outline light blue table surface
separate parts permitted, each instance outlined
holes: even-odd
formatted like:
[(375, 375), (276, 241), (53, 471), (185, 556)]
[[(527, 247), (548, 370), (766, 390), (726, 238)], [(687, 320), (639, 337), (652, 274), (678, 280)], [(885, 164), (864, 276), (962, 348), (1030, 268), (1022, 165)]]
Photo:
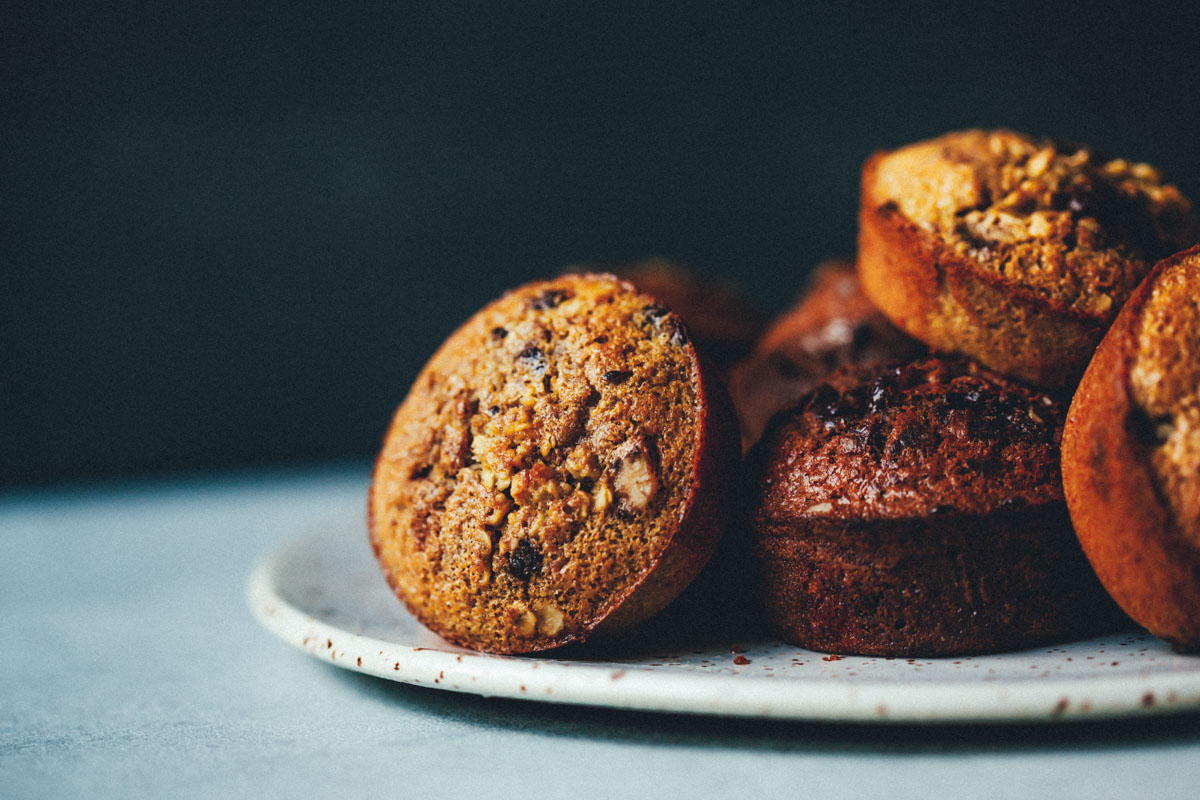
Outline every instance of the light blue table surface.
[(1010, 726), (906, 727), (783, 723), (667, 715), (494, 700), (402, 685), (346, 672), (293, 649), (259, 627), (245, 607), (243, 583), (255, 563), (278, 546), (320, 525), (361, 516), (366, 466), (83, 489), (0, 494), (0, 797), (634, 797), (849, 797), (1200, 798), (1200, 714), (1140, 721)]

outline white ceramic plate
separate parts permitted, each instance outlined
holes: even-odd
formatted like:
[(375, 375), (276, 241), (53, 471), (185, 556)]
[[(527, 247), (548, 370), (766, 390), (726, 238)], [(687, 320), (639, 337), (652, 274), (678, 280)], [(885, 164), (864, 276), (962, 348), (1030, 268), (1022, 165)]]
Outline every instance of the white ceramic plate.
[(1177, 655), (1162, 641), (1141, 632), (1001, 655), (938, 659), (894, 659), (825, 655), (766, 639), (737, 641), (723, 634), (705, 636), (653, 625), (630, 642), (601, 648), (590, 644), (550, 656), (515, 657), (480, 654), (448, 644), (418, 624), (391, 593), (374, 562), (361, 525), (333, 525), (287, 546), (258, 566), (248, 583), (249, 606), (265, 627), (285, 641), (339, 667), (397, 681), (480, 695), (658, 711), (828, 721), (956, 722), (969, 721), (1046, 721), (1155, 714), (1200, 709), (1200, 657)]

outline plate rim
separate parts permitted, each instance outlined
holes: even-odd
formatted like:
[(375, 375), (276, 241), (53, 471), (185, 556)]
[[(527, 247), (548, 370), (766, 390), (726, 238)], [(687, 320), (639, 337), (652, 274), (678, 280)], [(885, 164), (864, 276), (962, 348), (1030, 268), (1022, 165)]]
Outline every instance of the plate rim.
[[(1150, 677), (1135, 675), (1099, 676), (1086, 678), (1087, 699), (1079, 699), (1080, 678), (1049, 676), (1020, 681), (989, 679), (958, 683), (910, 682), (897, 694), (895, 682), (862, 677), (816, 680), (725, 673), (667, 672), (672, 667), (633, 663), (565, 661), (549, 655), (515, 656), (479, 653), (447, 643), (434, 647), (404, 644), (350, 631), (316, 617), (289, 601), (278, 589), (278, 573), (290, 553), (331, 534), (326, 529), (285, 541), (256, 565), (246, 581), (246, 602), (257, 621), (280, 640), (336, 667), (407, 684), (478, 695), (644, 711), (821, 722), (921, 723), (926, 724), (1048, 722), (1154, 716), (1200, 710), (1200, 668), (1174, 674), (1175, 685), (1147, 687)], [(786, 681), (787, 691), (776, 688)]]

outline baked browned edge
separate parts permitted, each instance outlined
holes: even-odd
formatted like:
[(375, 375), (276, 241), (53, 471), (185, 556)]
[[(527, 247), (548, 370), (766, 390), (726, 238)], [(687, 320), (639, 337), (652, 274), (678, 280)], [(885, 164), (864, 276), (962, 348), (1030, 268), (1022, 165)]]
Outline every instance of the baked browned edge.
[(1137, 328), (1140, 314), (1159, 275), (1184, 259), (1200, 256), (1198, 245), (1159, 262), (1130, 297), (1094, 354), (1068, 410), (1062, 445), (1063, 483), (1071, 519), (1083, 549), (1106, 590), (1133, 620), (1182, 651), (1200, 651), (1200, 552), (1185, 539), (1160, 491), (1151, 465), (1149, 447), (1137, 436), (1142, 412), (1132, 396), (1130, 372), (1138, 351)]
[[(1060, 387), (1073, 385), (1086, 365), (1095, 346), (1105, 331), (1105, 321), (1038, 295), (992, 271), (982, 270), (944, 246), (937, 235), (924, 230), (903, 215), (894, 201), (873, 196), (877, 164), (892, 151), (880, 151), (867, 161), (862, 174), (858, 267), (865, 294), (901, 329), (941, 351), (965, 353), (998, 372), (1043, 386)], [(958, 337), (940, 337), (930, 324), (930, 318), (939, 313), (937, 298), (943, 291), (951, 294), (966, 313), (973, 315), (977, 330), (986, 340), (977, 347)], [(1008, 345), (1023, 338), (1038, 344), (1036, 354), (1016, 355)]]
[[(780, 637), (799, 646), (820, 651), (892, 657), (940, 657), (1000, 652), (1113, 631), (1129, 623), (1105, 594), (1076, 543), (1062, 495), (1036, 503), (997, 507), (987, 511), (913, 515), (864, 516), (854, 519), (815, 518), (791, 508), (765, 516), (757, 499), (761, 481), (770, 473), (776, 485), (787, 479), (791, 465), (771, 458), (771, 438), (792, 419), (809, 412), (804, 399), (793, 408), (776, 413), (758, 445), (750, 452), (745, 470), (747, 507), (742, 515), (759, 564), (764, 607), (769, 624)], [(935, 592), (928, 608), (936, 610), (927, 627), (907, 627), (902, 635), (887, 636), (861, 626), (864, 620), (843, 612), (843, 630), (817, 630), (796, 612), (813, 594), (810, 584), (797, 584), (791, 579), (793, 542), (826, 542), (848, 559), (873, 557), (879, 551), (861, 546), (861, 539), (877, 538), (888, 543), (910, 538), (918, 547), (908, 555), (937, 558), (943, 543), (960, 539), (965, 529), (984, 538), (968, 538), (955, 548), (970, 555), (973, 565), (995, 564), (990, 573), (1006, 590), (1007, 603), (992, 599), (968, 601), (953, 595), (958, 575), (952, 561), (944, 561), (923, 591), (944, 581), (953, 590)], [(847, 605), (867, 597), (878, 600), (909, 580), (924, 580), (911, 563), (905, 570), (889, 573), (888, 580), (904, 575), (899, 584), (882, 583), (873, 589), (876, 593), (851, 597)], [(1056, 591), (1031, 599), (1020, 595), (1026, 584), (1042, 581)], [(1003, 392), (1006, 385), (1042, 394), (984, 370), (982, 376)], [(873, 621), (902, 618), (903, 610), (880, 603)], [(883, 367), (838, 370), (831, 378), (877, 374)], [(821, 582), (836, 587), (826, 596), (835, 598), (845, 590), (835, 575), (824, 574)], [(986, 560), (1007, 550), (1023, 550), (1014, 560)], [(966, 363), (964, 359), (930, 356), (912, 363), (942, 361)], [(969, 615), (950, 624), (956, 606), (959, 612), (976, 605)], [(881, 552), (892, 555), (897, 551), (884, 547)], [(1051, 609), (1038, 604), (1044, 601), (1054, 603)]]
[[(1009, 651), (1112, 631), (1127, 623), (1103, 593), (1073, 539), (1065, 505), (1061, 500), (1013, 510), (997, 510), (987, 514), (846, 521), (795, 518), (786, 532), (787, 523), (776, 520), (772, 534), (755, 536), (764, 580), (764, 605), (769, 623), (782, 639), (808, 649), (834, 653), (894, 657), (947, 657)], [(865, 543), (873, 540), (887, 559), (905, 554), (885, 577), (872, 575), (863, 594), (849, 596), (837, 568), (856, 566), (873, 572), (882, 569), (880, 562), (862, 563), (877, 556)], [(983, 572), (990, 565), (989, 598), (972, 600), (962, 591), (960, 575), (966, 570)], [(796, 581), (797, 565), (821, 548), (833, 552), (836, 560), (822, 562), (826, 568)], [(1027, 593), (1041, 586), (1054, 586), (1058, 591), (1032, 597)], [(964, 555), (966, 567), (944, 554), (951, 547)], [(827, 609), (815, 598), (822, 590), (834, 603)], [(1063, 580), (1063, 564), (1069, 565), (1070, 581)], [(917, 593), (909, 598), (906, 583)], [(858, 604), (873, 607), (864, 613)], [(902, 542), (913, 549), (898, 550)]]
[[(590, 635), (616, 633), (639, 623), (666, 606), (697, 576), (715, 551), (729, 520), (729, 504), (740, 458), (740, 442), (731, 400), (714, 367), (691, 345), (692, 373), (698, 408), (697, 441), (693, 462), (692, 484), (671, 539), (639, 581), (611, 599), (589, 624), (551, 638), (540, 634), (522, 642), (529, 647), (489, 650), (498, 653), (536, 652), (586, 640)], [(392, 591), (420, 623), (448, 641), (467, 648), (479, 649), (478, 643), (440, 628), (402, 595), (382, 561), (373, 512), (375, 480), (394, 421), (394, 414), (374, 463), (367, 495), (367, 528), (372, 551)], [(451, 333), (421, 370), (412, 385), (417, 386), (439, 353), (474, 318), (474, 313)], [(532, 291), (552, 281), (535, 281), (507, 291), (502, 297)], [(624, 289), (642, 294), (634, 285), (611, 274), (588, 274), (579, 277), (601, 277), (617, 281)], [(671, 312), (685, 332), (687, 325)]]

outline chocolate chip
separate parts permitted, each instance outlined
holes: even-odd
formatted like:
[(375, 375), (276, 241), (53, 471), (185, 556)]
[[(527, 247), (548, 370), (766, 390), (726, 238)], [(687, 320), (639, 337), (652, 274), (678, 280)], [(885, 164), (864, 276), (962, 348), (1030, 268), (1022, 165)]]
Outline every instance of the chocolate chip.
[(429, 476), (432, 469), (432, 465), (427, 464), (418, 467), (414, 467), (410, 473), (410, 479), (423, 479)]
[(534, 575), (540, 573), (543, 563), (543, 555), (531, 542), (528, 538), (524, 538), (519, 541), (508, 559), (507, 570), (513, 577), (526, 582)]
[(651, 304), (643, 307), (642, 312), (643, 318), (641, 324), (643, 328), (652, 327), (669, 336), (670, 343), (677, 346), (681, 346), (689, 341), (688, 335), (677, 317), (671, 314), (669, 310), (657, 304)]
[(978, 404), (981, 400), (983, 396), (980, 390), (975, 388), (964, 391), (950, 391), (945, 394), (945, 402), (948, 407), (955, 410), (960, 410), (969, 408)]
[(493, 340), (498, 341), (502, 340), (507, 336), (508, 332), (506, 328), (499, 326), (492, 328), (490, 334)]
[(548, 360), (545, 353), (538, 347), (530, 344), (517, 354), (516, 360), (535, 375), (540, 376), (544, 375), (548, 367)]
[(605, 382), (614, 385), (619, 385), (625, 382), (632, 375), (632, 371), (618, 370), (611, 370), (603, 373), (602, 378)]
[(529, 301), (529, 307), (534, 310), (543, 310), (552, 309), (556, 307), (565, 300), (573, 296), (571, 292), (567, 290), (555, 289), (544, 291)]
[(807, 407), (810, 414), (827, 430), (831, 429), (836, 426), (838, 418), (841, 414), (842, 410), (839, 404), (840, 397), (837, 391), (832, 385), (822, 383), (810, 395)]

